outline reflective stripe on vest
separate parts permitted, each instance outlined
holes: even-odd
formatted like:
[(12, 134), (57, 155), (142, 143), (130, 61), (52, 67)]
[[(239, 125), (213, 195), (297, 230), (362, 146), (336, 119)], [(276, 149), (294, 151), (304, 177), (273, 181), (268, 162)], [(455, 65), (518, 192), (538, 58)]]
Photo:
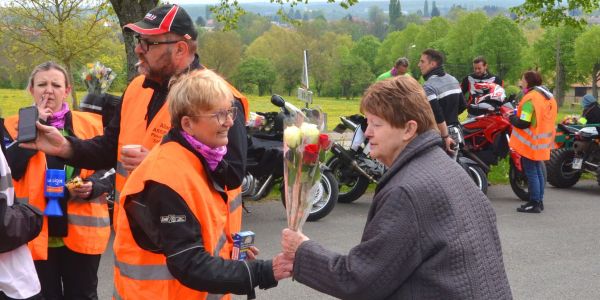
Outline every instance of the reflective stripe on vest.
[(22, 204), (29, 204), (29, 198), (27, 197), (15, 197), (15, 201), (16, 201)]
[(230, 206), (229, 210), (231, 214), (232, 213), (242, 205), (242, 200), (241, 193), (234, 198), (230, 205)]
[(166, 264), (154, 265), (134, 265), (125, 263), (115, 259), (115, 267), (119, 269), (120, 274), (127, 277), (138, 280), (170, 280), (174, 279), (174, 278), (169, 271)]
[[(529, 141), (517, 131), (516, 130), (511, 133), (511, 138), (514, 137), (530, 148), (534, 150), (548, 149), (552, 149), (554, 145), (554, 141), (546, 144), (534, 144)], [(531, 138), (536, 139), (548, 138), (552, 137), (552, 136), (551, 132), (550, 134), (543, 134), (537, 135), (537, 138), (533, 137)]]
[(110, 218), (108, 217), (100, 217), (84, 216), (78, 215), (68, 214), (68, 221), (70, 224), (82, 226), (95, 227), (105, 227), (110, 226)]

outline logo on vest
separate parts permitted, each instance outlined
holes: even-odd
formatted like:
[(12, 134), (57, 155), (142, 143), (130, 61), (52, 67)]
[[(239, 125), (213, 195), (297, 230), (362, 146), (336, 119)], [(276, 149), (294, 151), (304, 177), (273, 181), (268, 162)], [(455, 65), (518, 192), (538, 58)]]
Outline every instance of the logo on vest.
[(164, 224), (167, 223), (171, 224), (172, 223), (181, 223), (186, 222), (186, 216), (184, 215), (168, 215), (166, 216), (160, 216), (160, 222)]

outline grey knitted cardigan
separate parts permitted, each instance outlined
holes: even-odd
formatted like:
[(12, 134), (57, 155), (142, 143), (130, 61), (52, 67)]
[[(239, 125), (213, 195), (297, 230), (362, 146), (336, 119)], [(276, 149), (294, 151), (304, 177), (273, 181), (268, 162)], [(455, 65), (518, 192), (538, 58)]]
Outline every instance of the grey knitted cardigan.
[(368, 216), (360, 244), (351, 249), (346, 256), (328, 250), (311, 240), (302, 243), (296, 253), (294, 267), (294, 278), (299, 282), (327, 294), (344, 299), (512, 299), (511, 292), (503, 262), (501, 246), (497, 229), (495, 213), (488, 198), (478, 190), (464, 170), (446, 155), (439, 146), (441, 140), (438, 132), (428, 131), (416, 137), (399, 155), (379, 183)]

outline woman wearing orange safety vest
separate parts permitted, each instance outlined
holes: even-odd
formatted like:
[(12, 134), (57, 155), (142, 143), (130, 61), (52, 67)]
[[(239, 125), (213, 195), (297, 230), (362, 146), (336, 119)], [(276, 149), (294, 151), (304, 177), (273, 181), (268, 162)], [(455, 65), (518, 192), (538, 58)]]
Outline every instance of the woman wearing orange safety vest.
[(529, 201), (517, 209), (518, 212), (531, 213), (539, 213), (544, 210), (543, 201), (545, 182), (544, 169), (544, 161), (549, 160), (551, 150), (554, 144), (555, 132), (555, 122), (557, 115), (557, 104), (553, 96), (542, 84), (542, 77), (538, 72), (528, 71), (523, 74), (520, 84), (523, 89), (524, 95), (519, 104), (516, 115), (511, 116), (510, 120), (513, 127), (509, 145), (522, 156), (522, 166), (528, 181)]
[[(63, 216), (44, 216), (42, 231), (29, 245), (42, 288), (42, 294), (45, 299), (97, 299), (98, 269), (101, 255), (106, 248), (110, 234), (110, 223), (105, 195), (113, 188), (109, 179), (101, 178), (105, 172), (78, 169), (65, 164), (63, 160), (36, 150), (27, 150), (14, 145), (7, 149), (7, 159), (11, 168), (17, 201), (28, 203), (44, 212), (48, 200), (44, 193), (44, 185), (48, 169), (64, 170), (66, 181), (79, 176), (81, 181), (66, 186), (63, 197), (58, 199)], [(87, 113), (70, 111), (68, 105), (65, 101), (72, 88), (64, 68), (52, 62), (46, 62), (36, 67), (31, 74), (28, 88), (38, 109), (40, 122), (45, 123), (58, 129), (63, 135), (86, 139), (102, 134), (102, 123), (98, 115)], [(10, 135), (9, 141), (16, 139), (17, 133), (18, 116), (14, 116), (6, 119), (4, 126)]]
[(225, 81), (212, 71), (205, 70), (192, 72), (183, 76), (172, 86), (168, 98), (172, 126), (159, 145), (153, 148), (145, 160), (130, 174), (121, 194), (121, 203), (124, 210), (117, 215), (114, 247), (115, 259), (115, 299), (229, 299), (228, 293), (254, 295), (254, 287), (267, 288), (276, 286), (278, 280), (290, 274), (292, 265), (281, 265), (281, 254), (272, 261), (254, 260), (258, 250), (254, 248), (249, 252), (250, 260), (244, 261), (230, 260), (233, 243), (231, 235), (238, 230), (236, 222), (232, 222), (232, 213), (235, 206), (237, 191), (227, 189), (214, 177), (226, 167), (223, 158), (227, 151), (228, 133), (238, 112), (233, 104), (234, 98)]

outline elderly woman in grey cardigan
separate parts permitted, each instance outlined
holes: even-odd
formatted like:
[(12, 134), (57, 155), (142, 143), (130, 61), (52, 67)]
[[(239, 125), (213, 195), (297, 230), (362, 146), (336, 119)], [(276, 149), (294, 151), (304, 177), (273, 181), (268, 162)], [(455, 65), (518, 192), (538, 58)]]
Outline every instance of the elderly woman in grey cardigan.
[(375, 83), (365, 92), (360, 108), (369, 121), (366, 135), (369, 139), (372, 155), (389, 168), (377, 186), (360, 244), (352, 248), (346, 256), (326, 249), (301, 233), (285, 229), (282, 234), (282, 246), (288, 260), (293, 261), (293, 276), (299, 282), (327, 294), (345, 299), (512, 299), (511, 292), (505, 271), (494, 211), (488, 198), (478, 190), (464, 170), (441, 149), (442, 140), (436, 126), (432, 110), (420, 85), (413, 78), (397, 77), (392, 79)]

